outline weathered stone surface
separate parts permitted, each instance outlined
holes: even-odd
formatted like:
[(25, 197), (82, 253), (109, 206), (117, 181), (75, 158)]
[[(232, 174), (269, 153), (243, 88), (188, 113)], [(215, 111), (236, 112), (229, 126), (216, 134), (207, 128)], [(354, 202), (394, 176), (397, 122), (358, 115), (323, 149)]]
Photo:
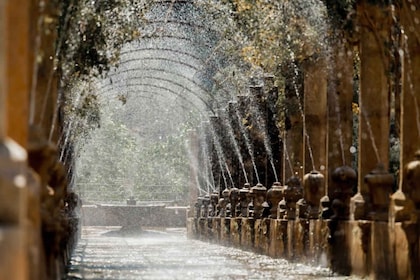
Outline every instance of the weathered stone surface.
[(271, 246), (270, 229), (270, 219), (265, 218), (263, 219), (259, 219), (255, 220), (254, 227), (255, 232), (254, 247), (256, 251), (257, 252), (263, 254), (268, 254), (269, 248)]
[(271, 219), (270, 222), (270, 244), (268, 252), (268, 255), (272, 257), (277, 258), (285, 257), (287, 252), (287, 221), (283, 220)]
[(331, 181), (329, 185), (328, 194), (332, 205), (332, 209), (334, 212), (334, 219), (342, 219), (347, 220), (350, 216), (350, 200), (353, 194), (355, 187), (357, 184), (357, 175), (354, 169), (349, 166), (342, 166), (335, 168), (331, 175)]
[(241, 240), (242, 222), (242, 218), (233, 218), (231, 219), (230, 228), (230, 241), (232, 245), (236, 247), (240, 247), (241, 245)]
[(26, 229), (23, 225), (17, 226), (6, 226), (2, 225), (0, 228), (0, 274), (2, 279), (19, 280), (25, 279), (29, 279), (28, 262), (26, 243)]
[(230, 244), (230, 238), (231, 240), (230, 231), (230, 226), (231, 218), (221, 218), (221, 221), (220, 226), (221, 224), (220, 232), (220, 236), (221, 244), (228, 245)]
[(252, 250), (254, 247), (254, 236), (255, 238), (254, 224), (255, 220), (251, 218), (242, 218), (241, 237), (241, 247), (244, 249)]
[[(304, 153), (303, 171), (305, 175), (313, 170), (319, 170), (325, 175), (327, 163), (326, 157), (327, 157), (327, 98), (327, 71), (326, 62), (322, 55), (320, 55), (315, 58), (308, 59), (304, 66), (304, 93), (303, 108), (304, 112), (303, 129), (303, 148)], [(321, 196), (325, 195), (325, 180), (322, 189), (324, 192)]]
[(358, 276), (365, 277), (369, 275), (370, 260), (369, 260), (368, 256), (370, 249), (371, 223), (366, 221), (359, 221), (355, 222), (349, 222), (350, 228), (344, 232), (350, 233), (349, 246), (351, 249), (351, 255), (350, 259), (351, 267), (351, 273)]
[(268, 217), (275, 219), (277, 218), (278, 205), (281, 199), (282, 201), (283, 197), (283, 191), (284, 187), (278, 182), (275, 182), (271, 188), (267, 191), (267, 201), (269, 204), (271, 208), (270, 209), (270, 216)]
[(305, 174), (303, 181), (303, 189), (304, 199), (308, 206), (308, 216), (310, 219), (314, 219), (318, 218), (319, 214), (319, 210), (320, 202), (321, 198), (325, 195), (325, 180), (323, 175), (317, 171), (313, 170), (309, 173)]
[(375, 5), (369, 1), (358, 1), (357, 6), (357, 13), (360, 36), (360, 74), (362, 78), (360, 82), (359, 109), (359, 133), (358, 156), (359, 192), (364, 196), (366, 200), (369, 195), (369, 189), (364, 183), (365, 176), (375, 168), (379, 162), (384, 164), (384, 169), (388, 171), (389, 153), (389, 123), (390, 119), (389, 106), (389, 82), (388, 73), (390, 69), (390, 57), (385, 54), (386, 45), (390, 44), (392, 19), (390, 6)]
[(26, 165), (27, 155), (26, 151), (11, 139), (7, 139), (0, 143), (0, 224), (9, 224), (22, 225), (25, 221), (27, 213), (27, 208)]

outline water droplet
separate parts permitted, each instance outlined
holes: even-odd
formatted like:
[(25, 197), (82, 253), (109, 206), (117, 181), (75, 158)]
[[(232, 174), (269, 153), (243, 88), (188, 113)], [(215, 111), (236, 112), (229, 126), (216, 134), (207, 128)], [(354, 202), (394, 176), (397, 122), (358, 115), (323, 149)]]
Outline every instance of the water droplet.
[(419, 24), (420, 22), (419, 18), (415, 17), (417, 18), (414, 18), (414, 20), (415, 24)]
[(26, 184), (26, 177), (21, 174), (16, 176), (15, 176), (13, 181), (14, 181), (15, 186), (21, 188), (23, 188)]
[(404, 50), (403, 49), (399, 49), (398, 51), (400, 56), (403, 56), (404, 54)]
[(357, 149), (353, 146), (351, 146), (349, 150), (351, 151), (349, 152), (353, 154), (356, 153)]
[(416, 7), (413, 3), (410, 7), (412, 11), (416, 11)]
[(323, 165), (321, 165), (320, 168), (321, 171), (325, 170), (325, 166)]

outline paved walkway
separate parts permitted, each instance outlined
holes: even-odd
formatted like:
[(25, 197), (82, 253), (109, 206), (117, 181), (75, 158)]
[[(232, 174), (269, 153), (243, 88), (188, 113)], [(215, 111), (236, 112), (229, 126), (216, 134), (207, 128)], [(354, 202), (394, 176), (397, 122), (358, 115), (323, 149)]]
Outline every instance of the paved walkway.
[(291, 264), (284, 260), (271, 258), (227, 247), (186, 239), (184, 229), (168, 229), (164, 231), (146, 231), (136, 236), (132, 235), (124, 237), (117, 233), (116, 228), (84, 227), (82, 233), (82, 237), (73, 256), (69, 273), (67, 279), (154, 279), (158, 280), (171, 279), (295, 279), (351, 279), (347, 277), (331, 277), (331, 273), (326, 268), (310, 267), (298, 264)]

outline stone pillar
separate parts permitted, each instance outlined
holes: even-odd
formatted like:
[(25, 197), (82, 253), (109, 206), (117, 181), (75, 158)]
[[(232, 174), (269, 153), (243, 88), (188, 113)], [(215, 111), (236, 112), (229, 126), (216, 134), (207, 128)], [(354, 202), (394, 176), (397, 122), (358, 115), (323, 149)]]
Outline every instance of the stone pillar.
[[(49, 140), (54, 142), (58, 141), (59, 133), (57, 99), (58, 95), (57, 92), (59, 80), (57, 73), (57, 65), (56, 50), (57, 44), (63, 44), (63, 42), (57, 42), (57, 26), (58, 16), (57, 6), (54, 1), (45, 1), (42, 3), (40, 2), (32, 7), (33, 11), (34, 23), (31, 30), (33, 38), (33, 50), (36, 57), (36, 79), (32, 85), (34, 97), (31, 101), (34, 102), (32, 114), (29, 117), (31, 122), (40, 126)], [(40, 5), (44, 5), (41, 10)]]
[(27, 153), (21, 146), (26, 147), (27, 139), (27, 118), (29, 83), (29, 76), (31, 65), (29, 58), (29, 2), (24, 0), (0, 0), (0, 59), (0, 197), (0, 276), (5, 279), (29, 279), (27, 241), (27, 200), (26, 173)]
[(254, 155), (256, 168), (258, 172), (259, 182), (257, 183), (261, 183), (267, 186), (269, 158), (267, 148), (272, 148), (265, 146), (270, 146), (268, 133), (266, 128), (267, 124), (267, 114), (266, 101), (264, 95), (263, 87), (259, 85), (257, 86), (249, 86), (251, 103), (250, 109), (248, 113), (250, 117), (246, 127), (249, 132), (250, 138), (254, 151)]
[[(303, 135), (302, 102), (301, 97), (303, 90), (302, 76), (300, 71), (297, 76), (293, 69), (287, 69), (284, 74), (286, 78), (284, 91), (285, 97), (284, 103), (285, 113), (284, 111), (285, 116), (284, 151), (284, 170), (283, 181), (287, 181), (291, 177), (295, 176), (301, 179), (303, 178), (303, 149), (302, 151)], [(297, 95), (298, 92), (299, 98)]]
[[(388, 170), (389, 160), (389, 109), (390, 105), (389, 98), (389, 77), (388, 75), (390, 64), (386, 49), (390, 39), (390, 30), (391, 18), (388, 6), (383, 7), (378, 4), (369, 4), (368, 1), (359, 1), (357, 6), (358, 22), (360, 29), (360, 89), (359, 104), (360, 108), (359, 119), (358, 169), (358, 189), (357, 200), (364, 200), (360, 205), (370, 206), (366, 201), (369, 200), (370, 192), (368, 184), (365, 183), (365, 176), (377, 167), (381, 163), (384, 170)], [(355, 200), (353, 199), (352, 205), (355, 205)], [(364, 215), (366, 208), (361, 215)]]
[[(352, 102), (354, 89), (353, 88), (353, 52), (348, 45), (349, 44), (341, 41), (335, 43), (333, 56), (330, 82), (331, 84), (328, 88), (328, 149), (327, 161), (328, 171), (327, 192), (332, 202), (335, 197), (330, 195), (336, 192), (332, 180), (332, 175), (335, 169), (342, 166), (351, 166), (352, 158), (350, 151), (352, 144), (352, 135), (353, 123)], [(345, 35), (341, 34), (339, 37)]]
[[(327, 74), (325, 60), (322, 58), (316, 60), (312, 59), (304, 65), (304, 104), (303, 108), (304, 112), (303, 131), (303, 149), (304, 153), (303, 160), (304, 175), (303, 180), (305, 201), (310, 205), (310, 218), (317, 218), (319, 207), (321, 197), (325, 195), (325, 179), (327, 171), (326, 167), (327, 153), (326, 149), (327, 147), (326, 137), (327, 133)], [(316, 174), (315, 170), (320, 172)]]
[(28, 107), (30, 83), (30, 76), (32, 65), (30, 58), (30, 36), (29, 32), (30, 24), (30, 16), (29, 12), (30, 4), (28, 0), (18, 0), (14, 1), (10, 0), (5, 2), (4, 10), (7, 16), (2, 17), (6, 31), (2, 39), (5, 45), (5, 72), (7, 81), (5, 90), (6, 98), (8, 121), (7, 135), (23, 147), (27, 147), (28, 131), (27, 127), (28, 121)]
[(304, 137), (303, 141), (304, 161), (304, 175), (314, 170), (320, 171), (326, 177), (326, 158), (327, 154), (326, 149), (327, 119), (327, 73), (325, 60), (321, 58), (316, 60), (312, 59), (304, 65), (304, 104), (303, 108), (304, 112), (304, 120), (303, 124), (304, 128)]
[[(400, 137), (401, 148), (400, 153), (400, 170), (404, 170), (403, 176), (399, 176), (399, 190), (403, 192), (414, 205), (420, 214), (420, 184), (418, 180), (420, 171), (420, 125), (419, 121), (420, 115), (420, 82), (418, 75), (420, 68), (420, 40), (418, 36), (419, 25), (412, 20), (420, 18), (420, 3), (404, 0), (401, 11), (401, 23), (404, 34), (402, 50), (402, 78), (403, 86), (401, 98), (401, 117), (400, 122), (401, 124)], [(404, 219), (409, 219), (413, 212), (410, 206), (405, 205)], [(402, 215), (397, 215), (397, 219)], [(407, 200), (404, 196), (403, 200)]]

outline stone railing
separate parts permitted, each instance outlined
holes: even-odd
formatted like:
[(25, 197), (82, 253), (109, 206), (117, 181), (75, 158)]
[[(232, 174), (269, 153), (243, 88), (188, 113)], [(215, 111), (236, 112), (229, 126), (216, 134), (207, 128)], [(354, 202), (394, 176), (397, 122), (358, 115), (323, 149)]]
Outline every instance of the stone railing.
[[(267, 76), (261, 85), (253, 85), (247, 96), (240, 96), (201, 127), (198, 133), (192, 135), (198, 170), (204, 170), (209, 163), (212, 172), (194, 173), (202, 191), (207, 188), (209, 182), (216, 182), (214, 193), (203, 194), (192, 205), (196, 206), (188, 221), (189, 236), (250, 249), (276, 257), (326, 264), (339, 273), (374, 277), (378, 279), (412, 279), (420, 277), (420, 243), (420, 177), (420, 127), (419, 115), (420, 101), (420, 52), (419, 29), (415, 22), (420, 16), (420, 6), (409, 1), (402, 1), (394, 5), (373, 4), (368, 1), (357, 1), (355, 38), (347, 38), (343, 31), (343, 41), (336, 41), (328, 58), (320, 54), (302, 61), (290, 61), (290, 67), (284, 67), (284, 85), (280, 88), (273, 86), (273, 77)], [(229, 134), (234, 135), (242, 157), (243, 165), (239, 161)], [(205, 180), (204, 173), (213, 174), (215, 180)], [(220, 149), (226, 161), (221, 164)]]

